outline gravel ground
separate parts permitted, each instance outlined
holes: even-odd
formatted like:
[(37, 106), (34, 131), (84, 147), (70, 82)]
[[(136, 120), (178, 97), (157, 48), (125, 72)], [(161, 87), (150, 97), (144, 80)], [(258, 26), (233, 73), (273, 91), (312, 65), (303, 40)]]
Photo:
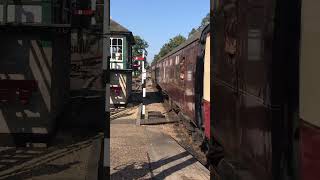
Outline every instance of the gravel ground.
[(148, 164), (149, 163), (148, 156), (148, 148), (149, 144), (148, 139), (143, 127), (139, 127), (135, 125), (120, 125), (116, 124), (111, 126), (111, 140), (110, 138), (111, 150), (110, 152), (111, 156), (111, 179), (117, 180), (124, 179), (150, 179), (151, 177), (150, 170)]

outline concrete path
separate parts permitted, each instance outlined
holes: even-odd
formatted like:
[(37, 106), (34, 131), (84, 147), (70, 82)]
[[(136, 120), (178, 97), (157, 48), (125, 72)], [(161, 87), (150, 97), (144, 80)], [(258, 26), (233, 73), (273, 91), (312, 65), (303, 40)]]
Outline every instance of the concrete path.
[(178, 179), (187, 180), (203, 180), (210, 179), (210, 172), (186, 151), (175, 141), (170, 137), (159, 131), (156, 127), (151, 127), (137, 126), (133, 124), (120, 124), (115, 123), (111, 125), (111, 179), (159, 179), (180, 180)]

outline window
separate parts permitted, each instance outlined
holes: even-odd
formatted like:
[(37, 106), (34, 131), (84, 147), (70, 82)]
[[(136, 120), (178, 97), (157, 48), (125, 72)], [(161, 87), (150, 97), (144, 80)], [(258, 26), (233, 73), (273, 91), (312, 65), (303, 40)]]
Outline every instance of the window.
[(111, 60), (116, 61), (122, 61), (123, 59), (123, 38), (110, 38), (110, 48), (111, 56)]
[(184, 61), (185, 63), (185, 57), (182, 57), (182, 60), (180, 62), (180, 79), (183, 80), (184, 80), (185, 66)]
[(188, 65), (187, 76), (187, 81), (192, 81), (193, 71), (193, 65), (191, 64)]
[(175, 59), (175, 64), (178, 65), (179, 63), (179, 56), (177, 55)]
[(251, 61), (257, 61), (261, 60), (261, 31), (260, 33), (259, 29), (251, 29), (253, 30), (249, 30), (248, 35), (248, 60)]

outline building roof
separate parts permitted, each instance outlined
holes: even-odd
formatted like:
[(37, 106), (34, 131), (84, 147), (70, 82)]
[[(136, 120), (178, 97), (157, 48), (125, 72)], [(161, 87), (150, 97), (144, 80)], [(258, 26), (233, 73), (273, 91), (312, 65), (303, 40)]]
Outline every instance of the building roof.
[(132, 43), (135, 44), (133, 35), (131, 31), (130, 31), (126, 28), (114, 20), (112, 19), (110, 19), (110, 30), (111, 34), (125, 34), (129, 35), (129, 39), (130, 38)]
[(117, 32), (129, 32), (127, 33), (132, 32), (130, 31), (126, 28), (121, 25), (117, 22), (111, 19), (110, 20), (110, 31)]

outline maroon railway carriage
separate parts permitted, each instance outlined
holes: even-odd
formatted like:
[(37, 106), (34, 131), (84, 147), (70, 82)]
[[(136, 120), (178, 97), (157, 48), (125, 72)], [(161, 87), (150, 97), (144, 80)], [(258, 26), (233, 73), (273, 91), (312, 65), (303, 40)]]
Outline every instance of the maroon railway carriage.
[(157, 66), (159, 69), (158, 79), (158, 84), (161, 88), (163, 93), (169, 96), (170, 100), (180, 109), (185, 118), (189, 119), (191, 121), (195, 120), (195, 115), (194, 86), (195, 80), (194, 78), (197, 55), (199, 52), (199, 48), (198, 44), (200, 33), (198, 33), (188, 40), (176, 49), (157, 62)]
[(213, 138), (224, 148), (224, 159), (217, 164), (218, 172), (223, 178), (254, 180), (254, 179), (267, 180), (278, 180), (297, 179), (298, 175), (297, 146), (298, 146), (297, 111), (298, 95), (296, 91), (298, 87), (292, 79), (298, 80), (296, 75), (299, 58), (299, 21), (298, 14), (299, 4), (297, 0), (272, 1), (262, 0), (253, 1), (243, 0), (215, 0), (214, 14), (213, 55), (213, 107), (212, 128)]
[[(209, 49), (210, 42), (206, 43), (209, 38), (209, 26), (208, 26), (202, 30), (196, 33), (182, 44), (153, 64), (151, 68), (152, 72), (151, 76), (153, 80), (162, 91), (163, 94), (167, 97), (172, 108), (178, 111), (188, 128), (198, 140), (202, 141), (210, 138), (210, 112), (207, 111), (210, 109), (210, 88), (204, 90), (204, 82), (210, 82), (209, 72), (210, 68), (204, 68), (204, 65), (210, 63), (209, 54), (204, 51)], [(204, 99), (205, 96), (208, 99)]]
[(319, 74), (319, 49), (320, 27), (318, 21), (320, 14), (316, 9), (319, 2), (308, 0), (276, 0), (272, 1), (262, 0), (251, 1), (245, 0), (214, 0), (212, 5), (213, 25), (213, 50), (212, 54), (213, 94), (212, 138), (220, 149), (216, 152), (224, 151), (220, 161), (214, 161), (218, 173), (222, 179), (244, 179), (249, 180), (253, 179), (268, 180), (315, 180), (320, 179), (320, 122), (319, 107), (320, 97)]

